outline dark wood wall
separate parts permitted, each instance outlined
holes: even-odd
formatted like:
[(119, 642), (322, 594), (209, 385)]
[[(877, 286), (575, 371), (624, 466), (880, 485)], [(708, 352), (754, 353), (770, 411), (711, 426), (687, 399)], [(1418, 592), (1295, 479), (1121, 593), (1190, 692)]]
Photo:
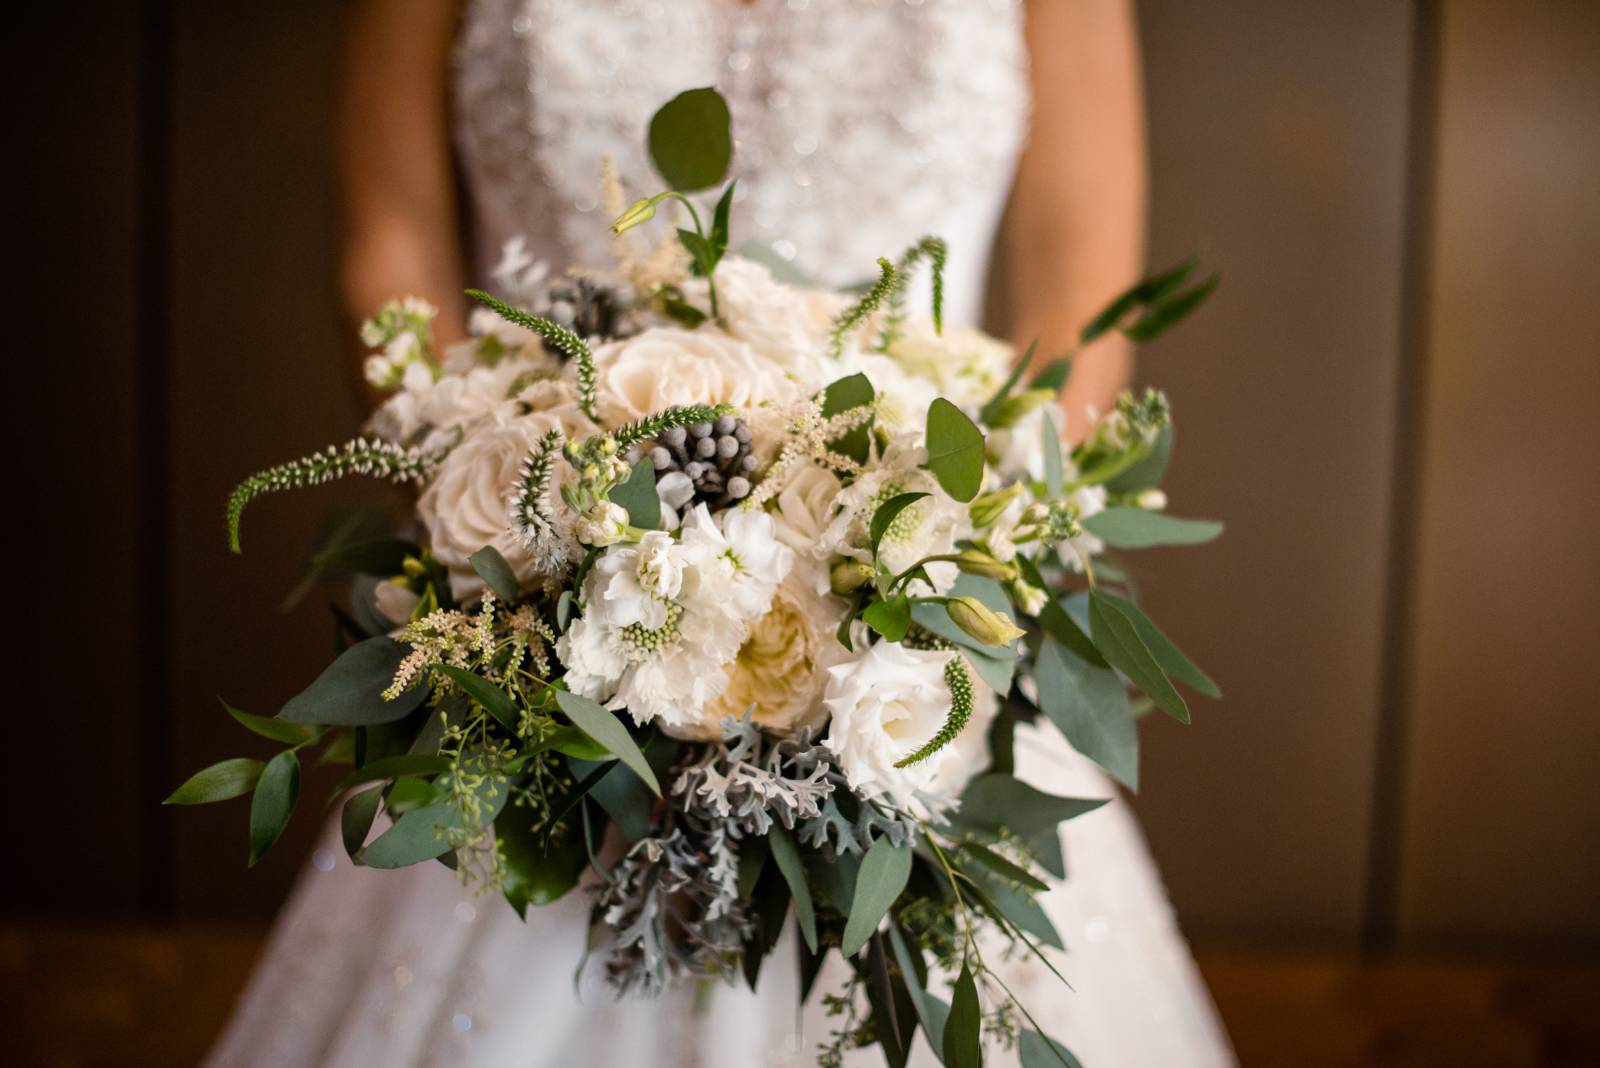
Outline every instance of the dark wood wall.
[[(1592, 178), (1600, 151), (1595, 7), (1572, 5), (1145, 1), (1156, 263), (1196, 253), (1223, 272), (1221, 294), (1191, 325), (1147, 354), (1144, 376), (1171, 391), (1181, 439), (1170, 487), (1175, 511), (1225, 518), (1230, 532), (1215, 548), (1155, 555), (1141, 576), (1155, 613), (1224, 683), (1226, 701), (1200, 707), (1194, 727), (1148, 722), (1146, 789), (1136, 802), (1184, 923), (1202, 935), (1343, 942), (1596, 939), (1597, 737), (1587, 670), (1600, 651), (1593, 474), (1598, 323), (1585, 278), (1600, 249)], [(255, 7), (181, 2), (112, 7), (96, 20), (30, 8), (13, 22), (7, 100), (22, 136), (15, 264), (28, 274), (12, 325), (40, 430), (20, 447), (50, 460), (28, 468), (11, 526), (25, 536), (12, 583), (46, 606), (8, 748), (7, 809), (25, 857), (4, 891), (10, 912), (172, 916), (269, 912), (286, 890), (314, 827), (305, 819), (257, 871), (244, 870), (244, 809), (170, 811), (155, 804), (184, 772), (219, 757), (259, 752), (214, 700), (268, 713), (325, 661), (330, 629), (318, 600), (278, 613), (325, 506), (366, 492), (347, 486), (253, 508), (243, 558), (224, 552), (220, 503), (237, 476), (350, 434), (360, 416), (334, 301), (329, 114), (340, 10), (308, 0)], [(311, 774), (304, 789), (315, 800), (329, 776)]]

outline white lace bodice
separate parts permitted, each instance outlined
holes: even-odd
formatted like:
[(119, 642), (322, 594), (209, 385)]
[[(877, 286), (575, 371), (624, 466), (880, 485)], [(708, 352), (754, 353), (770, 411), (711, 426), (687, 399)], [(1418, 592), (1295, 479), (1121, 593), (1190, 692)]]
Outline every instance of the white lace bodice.
[(681, 90), (713, 83), (730, 102), (736, 143), (733, 173), (739, 180), (733, 223), (734, 246), (757, 242), (819, 282), (842, 285), (872, 277), (877, 256), (893, 256), (924, 233), (937, 233), (950, 243), (951, 319), (975, 319), (983, 269), (1024, 134), (1027, 112), (1026, 65), (1017, 0), (472, 0), (465, 13), (456, 56), (455, 130), (473, 214), (475, 253), (481, 271), (510, 236), (525, 235), (534, 253), (561, 265), (601, 265), (609, 259), (607, 223), (598, 205), (600, 162), (609, 157), (633, 197), (660, 189), (645, 150), (645, 129), (654, 110)]

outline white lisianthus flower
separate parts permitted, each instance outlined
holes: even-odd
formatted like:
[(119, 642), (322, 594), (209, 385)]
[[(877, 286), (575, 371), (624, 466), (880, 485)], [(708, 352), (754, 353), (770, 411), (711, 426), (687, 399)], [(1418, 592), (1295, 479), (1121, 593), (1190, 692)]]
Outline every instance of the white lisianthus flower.
[[(553, 410), (515, 418), (490, 420), (468, 433), (443, 461), (417, 502), (418, 515), (429, 532), (429, 543), (436, 558), (449, 569), (453, 595), (462, 600), (483, 589), (483, 583), (469, 563), (470, 556), (488, 544), (499, 550), (525, 586), (538, 575), (533, 558), (509, 530), (507, 497), (517, 482), (523, 460), (546, 431), (559, 428), (570, 437), (585, 435), (593, 430), (576, 410)], [(571, 519), (567, 509), (559, 509), (558, 518)], [(570, 528), (561, 531), (564, 537), (572, 537)], [(575, 546), (570, 556), (579, 556)]]
[(942, 335), (934, 333), (930, 320), (917, 318), (908, 322), (888, 347), (889, 355), (918, 379), (930, 381), (936, 386), (938, 393), (959, 406), (972, 407), (986, 402), (1006, 380), (1015, 357), (1013, 347), (974, 328), (947, 328)]
[(735, 406), (757, 434), (757, 441), (770, 449), (776, 447), (781, 420), (777, 408), (794, 403), (801, 394), (798, 386), (787, 379), (779, 367), (756, 353), (749, 345), (709, 326), (692, 331), (658, 326), (623, 340), (606, 343), (595, 349), (603, 416), (610, 426), (652, 415), (667, 407), (703, 404), (729, 404)]
[(956, 739), (917, 763), (897, 768), (896, 763), (919, 749), (939, 733), (951, 711), (952, 695), (944, 677), (945, 666), (958, 652), (910, 649), (900, 643), (880, 641), (853, 660), (830, 669), (823, 703), (832, 720), (824, 744), (835, 756), (852, 789), (867, 799), (879, 798), (920, 817), (934, 816), (954, 803), (968, 780), (987, 763), (986, 734), (998, 706), (993, 692), (974, 678), (974, 705), (971, 717)]

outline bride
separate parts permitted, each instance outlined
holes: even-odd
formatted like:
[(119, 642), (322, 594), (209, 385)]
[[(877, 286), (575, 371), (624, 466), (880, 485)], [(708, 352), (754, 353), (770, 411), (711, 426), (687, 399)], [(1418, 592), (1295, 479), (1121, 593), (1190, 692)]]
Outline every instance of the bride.
[[(654, 109), (682, 89), (715, 83), (733, 109), (739, 186), (733, 233), (765, 247), (765, 257), (825, 283), (848, 284), (870, 275), (875, 260), (932, 231), (950, 243), (946, 317), (973, 323), (981, 310), (986, 259), (999, 233), (1011, 336), (1065, 349), (1075, 329), (1140, 272), (1144, 187), (1137, 49), (1130, 3), (1105, 0), (893, 0), (471, 0), (364, 0), (352, 13), (342, 117), (345, 291), (352, 313), (363, 317), (393, 293), (419, 294), (442, 308), (435, 330), (443, 343), (464, 335), (463, 287), (483, 282), (504, 241), (522, 236), (533, 254), (560, 266), (606, 262), (609, 236), (598, 198), (601, 162), (609, 158), (626, 180), (649, 181), (643, 131)], [(351, 866), (331, 826), (280, 917), (251, 983), (209, 1062), (215, 1065), (732, 1066), (809, 1064), (833, 1027), (816, 994), (797, 1016), (795, 968), (774, 960), (758, 988), (682, 984), (656, 1000), (615, 1000), (592, 973), (576, 983), (570, 964), (582, 957), (588, 902), (577, 892), (520, 920), (499, 898), (473, 898), (438, 864), (380, 873)], [(1232, 1064), (1232, 1056), (1129, 811), (1121, 801), (1063, 826), (1070, 879), (1041, 898), (1068, 947), (1060, 965), (1073, 990), (1020, 959), (1005, 966), (1008, 983), (1087, 1067)], [(1079, 358), (1063, 399), (1071, 436), (1128, 381), (1130, 354), (1110, 338)], [(1055, 794), (1110, 797), (1112, 784), (1054, 733), (1038, 733), (1021, 774)], [(882, 1063), (873, 1046), (853, 1053), (850, 1063)], [(920, 1037), (911, 1063), (937, 1063)]]

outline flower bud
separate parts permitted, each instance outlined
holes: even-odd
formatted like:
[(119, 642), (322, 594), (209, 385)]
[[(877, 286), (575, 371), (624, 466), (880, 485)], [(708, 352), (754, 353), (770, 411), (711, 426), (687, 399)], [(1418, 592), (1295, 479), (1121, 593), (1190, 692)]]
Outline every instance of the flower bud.
[(833, 566), (830, 572), (830, 589), (834, 594), (845, 596), (852, 594), (870, 581), (875, 574), (872, 566), (862, 561), (847, 558), (840, 561)]
[(1025, 634), (1007, 615), (993, 611), (976, 598), (969, 596), (952, 597), (945, 605), (949, 618), (967, 634), (983, 644), (999, 646), (1008, 644)]
[(644, 198), (635, 202), (619, 217), (611, 225), (611, 231), (617, 235), (651, 220), (655, 213), (655, 200), (651, 198)]
[(1142, 509), (1153, 511), (1164, 511), (1168, 503), (1166, 494), (1160, 489), (1152, 488), (1139, 492), (1134, 499), (1135, 506)]
[(980, 528), (988, 526), (997, 520), (1010, 504), (1014, 500), (1022, 493), (1023, 486), (1019, 483), (1013, 483), (1002, 489), (988, 492), (974, 499), (969, 506), (969, 516), (973, 525)]
[(1047, 592), (1022, 580), (1008, 584), (1007, 589), (1013, 600), (1023, 614), (1036, 617), (1043, 610), (1049, 599)]
[(1003, 562), (987, 552), (974, 548), (961, 549), (955, 562), (960, 570), (964, 573), (1005, 582), (1018, 578), (1018, 567), (1013, 563)]
[(626, 509), (612, 501), (604, 500), (596, 503), (590, 511), (578, 518), (575, 524), (574, 533), (580, 542), (596, 547), (605, 547), (621, 540), (626, 534), (630, 517)]

